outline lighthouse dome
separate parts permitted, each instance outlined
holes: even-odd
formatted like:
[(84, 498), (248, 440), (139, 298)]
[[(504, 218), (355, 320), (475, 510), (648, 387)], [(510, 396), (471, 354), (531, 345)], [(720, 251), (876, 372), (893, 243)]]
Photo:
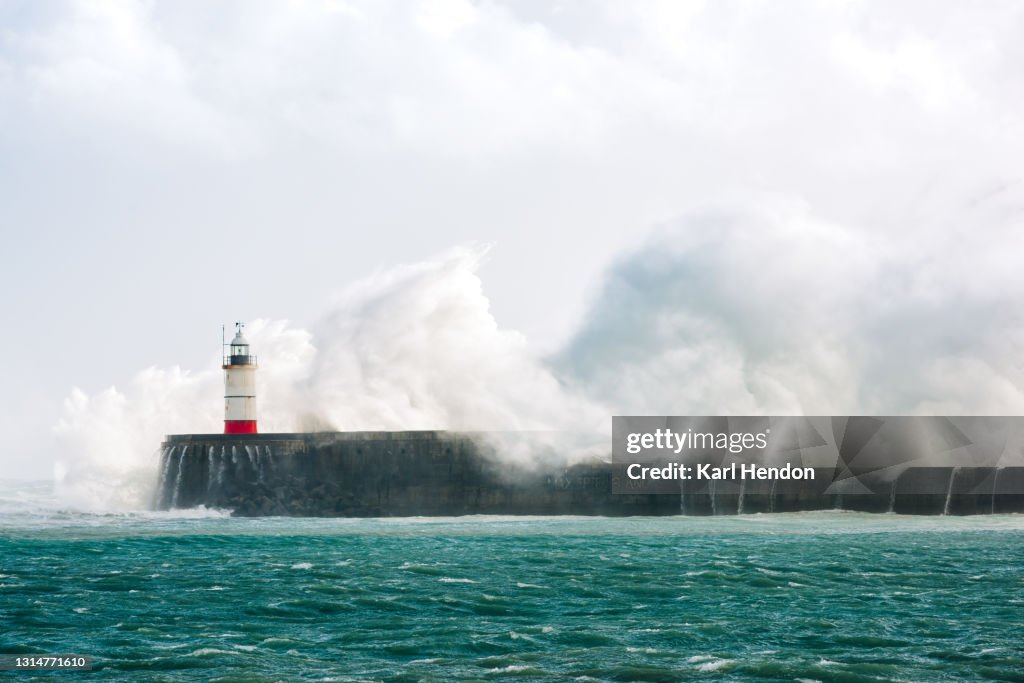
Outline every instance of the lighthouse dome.
[(238, 328), (234, 337), (231, 341), (224, 358), (223, 366), (226, 368), (233, 367), (250, 366), (255, 367), (257, 360), (255, 356), (251, 354), (249, 342), (242, 333), (242, 324), (238, 322)]

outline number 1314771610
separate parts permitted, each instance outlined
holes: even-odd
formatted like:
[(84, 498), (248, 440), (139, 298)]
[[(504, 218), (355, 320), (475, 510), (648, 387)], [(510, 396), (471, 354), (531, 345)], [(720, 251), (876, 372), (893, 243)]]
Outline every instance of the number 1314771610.
[(0, 655), (0, 671), (23, 670), (92, 670), (92, 657), (74, 654), (60, 655)]

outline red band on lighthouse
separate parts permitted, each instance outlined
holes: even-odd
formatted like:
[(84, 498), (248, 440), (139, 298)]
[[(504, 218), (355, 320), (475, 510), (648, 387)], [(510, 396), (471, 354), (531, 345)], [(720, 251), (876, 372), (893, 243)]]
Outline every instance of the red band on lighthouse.
[(230, 420), (225, 420), (224, 434), (253, 434), (257, 433), (257, 424), (255, 420), (238, 421)]

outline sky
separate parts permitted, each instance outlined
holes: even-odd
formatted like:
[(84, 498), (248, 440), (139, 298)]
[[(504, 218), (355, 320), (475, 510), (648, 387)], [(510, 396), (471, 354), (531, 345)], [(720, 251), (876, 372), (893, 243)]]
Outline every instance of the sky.
[[(0, 377), (0, 426), (6, 437), (0, 460), (7, 476), (48, 476), (68, 453), (147, 449), (155, 433), (215, 425), (221, 405), (216, 364), (221, 323), (250, 320), (284, 375), (267, 368), (266, 419), (285, 428), (304, 416), (339, 428), (512, 426), (581, 423), (615, 414), (1020, 413), (1024, 408), (1024, 188), (1024, 6), (1014, 1), (600, 2), (393, 2), (291, 1), (72, 2), (0, 0)], [(110, 444), (145, 420), (145, 436)]]

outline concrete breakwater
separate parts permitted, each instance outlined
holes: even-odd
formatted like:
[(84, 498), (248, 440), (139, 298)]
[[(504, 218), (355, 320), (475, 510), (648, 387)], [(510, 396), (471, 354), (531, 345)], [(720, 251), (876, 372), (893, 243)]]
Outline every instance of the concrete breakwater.
[(244, 435), (170, 435), (163, 445), (156, 504), (157, 509), (203, 506), (227, 508), (242, 516), (284, 515), (303, 516), (440, 516), (474, 514), (498, 514), (663, 515), (678, 512), (678, 502), (655, 495), (612, 495), (608, 466), (584, 464), (547, 470), (524, 468), (502, 462), (487, 442), (472, 434), (432, 431), (409, 432), (346, 432)]
[(678, 494), (612, 494), (612, 478), (623, 476), (609, 463), (597, 462), (546, 468), (505, 463), (485, 438), (467, 433), (423, 431), (419, 432), (344, 432), (242, 435), (172, 435), (163, 443), (154, 505), (158, 510), (204, 506), (230, 509), (240, 516), (438, 516), (476, 514), (547, 515), (700, 515), (832, 509), (919, 514), (986, 514), (1024, 511), (1024, 467), (922, 467), (906, 469), (895, 480), (876, 485), (870, 493), (845, 494), (832, 481), (832, 469), (811, 481), (682, 482)]

